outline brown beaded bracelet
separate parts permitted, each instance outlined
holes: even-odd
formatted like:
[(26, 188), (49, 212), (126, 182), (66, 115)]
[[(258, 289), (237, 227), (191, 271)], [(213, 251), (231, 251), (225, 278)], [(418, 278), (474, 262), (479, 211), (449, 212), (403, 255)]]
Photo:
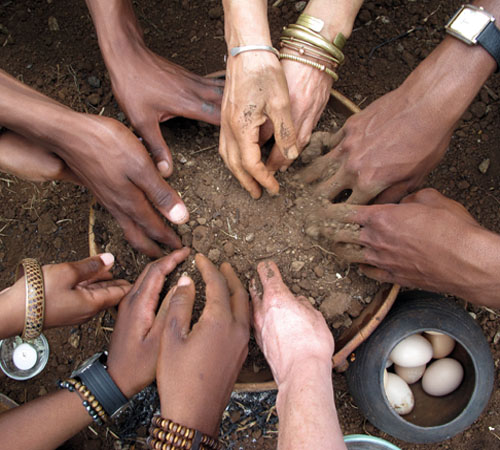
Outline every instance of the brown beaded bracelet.
[(150, 435), (147, 442), (150, 449), (157, 450), (185, 449), (194, 450), (223, 450), (222, 445), (215, 439), (192, 428), (186, 427), (157, 415), (152, 418), (150, 430)]
[(83, 405), (87, 411), (94, 421), (99, 425), (103, 425), (107, 421), (108, 417), (103, 407), (95, 397), (85, 385), (79, 381), (75, 379), (70, 379), (63, 381), (59, 381), (59, 387), (62, 389), (67, 389), (72, 392), (76, 391), (83, 400)]

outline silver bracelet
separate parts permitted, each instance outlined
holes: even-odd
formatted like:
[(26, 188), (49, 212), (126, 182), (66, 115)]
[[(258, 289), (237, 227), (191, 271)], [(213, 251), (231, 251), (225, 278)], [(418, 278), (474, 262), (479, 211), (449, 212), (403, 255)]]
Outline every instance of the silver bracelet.
[(251, 51), (267, 51), (272, 53), (277, 57), (279, 58), (279, 51), (275, 48), (271, 46), (265, 45), (250, 45), (246, 46), (234, 47), (230, 49), (230, 54), (234, 57), (241, 53)]

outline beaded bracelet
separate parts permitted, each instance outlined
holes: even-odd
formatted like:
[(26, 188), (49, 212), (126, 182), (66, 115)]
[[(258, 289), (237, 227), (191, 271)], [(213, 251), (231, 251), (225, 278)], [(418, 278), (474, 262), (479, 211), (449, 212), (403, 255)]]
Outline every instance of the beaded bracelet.
[(147, 442), (150, 449), (157, 450), (189, 449), (190, 450), (223, 450), (222, 445), (215, 439), (192, 428), (186, 427), (157, 415), (152, 418), (149, 436)]
[(59, 380), (58, 385), (60, 389), (67, 389), (71, 392), (77, 392), (84, 402), (81, 402), (95, 423), (102, 426), (108, 418), (106, 413), (101, 404), (84, 384), (75, 379), (69, 379), (64, 381)]

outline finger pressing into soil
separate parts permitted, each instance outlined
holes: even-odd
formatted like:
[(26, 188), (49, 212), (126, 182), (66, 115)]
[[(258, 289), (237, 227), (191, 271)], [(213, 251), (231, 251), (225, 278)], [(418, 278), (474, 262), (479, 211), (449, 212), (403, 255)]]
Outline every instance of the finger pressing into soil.
[(324, 208), (320, 216), (325, 220), (337, 222), (341, 224), (346, 224), (356, 222), (356, 218), (358, 207), (353, 205), (338, 203), (340, 204), (331, 204)]
[(395, 283), (395, 277), (389, 272), (385, 270), (372, 266), (365, 264), (359, 264), (359, 268), (362, 274), (366, 275), (368, 277), (376, 280), (380, 282), (389, 283)]
[(227, 283), (225, 278), (211, 262), (208, 258), (198, 252), (195, 257), (196, 265), (206, 285), (205, 291), (206, 293), (206, 304), (204, 313), (213, 311), (217, 314), (230, 312), (230, 297)]
[(324, 155), (316, 159), (307, 167), (301, 171), (296, 175), (296, 180), (306, 183), (311, 183), (315, 181), (321, 180), (325, 180), (333, 177), (337, 171), (340, 165), (339, 161), (333, 161), (330, 155)]
[(300, 158), (303, 163), (307, 164), (313, 161), (339, 144), (345, 135), (342, 130), (335, 133), (320, 131), (314, 132), (312, 135), (308, 145), (304, 149), (301, 154)]
[(282, 295), (290, 295), (290, 291), (283, 282), (280, 272), (277, 266), (274, 262), (269, 260), (259, 263), (257, 270), (263, 287), (264, 295), (264, 302), (267, 298), (271, 300), (275, 297), (279, 297)]
[(157, 318), (165, 325), (169, 332), (182, 337), (186, 336), (189, 332), (192, 313), (195, 297), (195, 287), (193, 281), (187, 276), (183, 276), (178, 280), (174, 293), (169, 296), (168, 303), (165, 310), (163, 303)]
[(359, 245), (347, 243), (339, 243), (334, 245), (333, 249), (337, 256), (347, 263), (363, 263), (367, 261), (364, 254), (365, 249)]
[(169, 177), (173, 172), (173, 164), (171, 152), (162, 135), (159, 123), (155, 119), (148, 121), (145, 127), (137, 128), (139, 133), (144, 140), (148, 149), (151, 153), (159, 171), (163, 177)]
[(236, 320), (240, 323), (247, 325), (249, 324), (249, 303), (248, 294), (244, 288), (232, 267), (227, 263), (222, 263), (220, 270), (226, 279), (230, 294), (231, 309)]
[(260, 159), (260, 149), (257, 144), (249, 143), (240, 143), (241, 147), (243, 169), (271, 194), (274, 195), (279, 192), (279, 185), (272, 173), (264, 164)]
[(360, 245), (364, 243), (360, 239), (360, 229), (355, 229), (345, 225), (340, 228), (324, 227), (321, 234), (325, 237), (332, 241), (336, 243), (351, 243)]
[(364, 192), (359, 189), (354, 188), (352, 191), (351, 195), (349, 197), (346, 201), (347, 204), (366, 204), (370, 202), (377, 194), (377, 190), (373, 190), (373, 189), (368, 192)]
[(293, 163), (294, 159), (289, 159), (285, 158), (275, 143), (273, 147), (269, 157), (266, 163), (266, 168), (274, 173), (279, 170), (282, 171), (287, 168)]

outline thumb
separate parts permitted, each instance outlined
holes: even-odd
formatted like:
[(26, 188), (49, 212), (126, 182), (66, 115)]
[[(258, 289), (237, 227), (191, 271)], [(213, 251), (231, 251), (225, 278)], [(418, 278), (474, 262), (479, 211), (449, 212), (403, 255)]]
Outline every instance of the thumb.
[(138, 130), (138, 131), (144, 140), (146, 146), (151, 153), (154, 161), (156, 164), (159, 171), (164, 178), (169, 177), (173, 172), (173, 159), (169, 148), (162, 135), (160, 125), (158, 122), (148, 122), (145, 126)]
[(74, 262), (66, 263), (70, 269), (69, 271), (68, 282), (73, 285), (83, 282), (90, 283), (94, 281), (103, 279), (110, 278), (110, 274), (108, 272), (112, 267), (114, 263), (114, 256), (110, 253), (104, 253), (99, 255), (87, 258), (86, 259)]

